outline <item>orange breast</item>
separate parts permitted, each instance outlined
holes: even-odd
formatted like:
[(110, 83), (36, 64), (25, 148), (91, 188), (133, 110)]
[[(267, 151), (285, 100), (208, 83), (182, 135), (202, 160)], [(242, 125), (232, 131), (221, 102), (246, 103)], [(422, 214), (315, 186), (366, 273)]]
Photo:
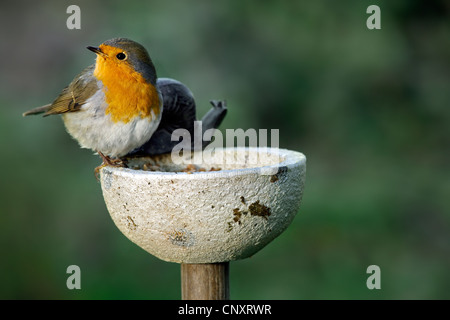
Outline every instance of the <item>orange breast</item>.
[(96, 67), (94, 71), (94, 76), (103, 82), (104, 88), (103, 88), (108, 106), (106, 110), (106, 114), (110, 114), (112, 122), (117, 122), (121, 121), (126, 123), (138, 116), (142, 118), (150, 117), (152, 111), (157, 116), (160, 111), (160, 104), (158, 92), (154, 86), (146, 82), (145, 79), (128, 64), (118, 63), (113, 60), (97, 56)]

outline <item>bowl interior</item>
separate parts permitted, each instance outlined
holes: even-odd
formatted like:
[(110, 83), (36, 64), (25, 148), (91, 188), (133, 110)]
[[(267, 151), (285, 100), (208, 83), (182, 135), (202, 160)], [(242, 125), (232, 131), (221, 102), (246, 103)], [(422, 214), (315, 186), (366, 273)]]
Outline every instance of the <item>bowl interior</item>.
[(236, 148), (232, 149), (217, 149), (192, 152), (187, 154), (165, 154), (148, 157), (136, 157), (128, 159), (128, 167), (135, 170), (163, 172), (185, 172), (189, 173), (198, 172), (205, 172), (227, 170), (231, 170), (266, 167), (276, 167), (286, 160), (286, 155), (282, 155), (281, 149), (259, 148)]

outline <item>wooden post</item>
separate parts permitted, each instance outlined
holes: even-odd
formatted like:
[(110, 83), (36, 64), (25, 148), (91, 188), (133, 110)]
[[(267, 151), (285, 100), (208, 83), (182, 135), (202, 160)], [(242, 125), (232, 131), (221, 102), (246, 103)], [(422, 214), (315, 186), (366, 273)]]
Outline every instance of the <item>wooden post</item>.
[(181, 264), (181, 278), (182, 300), (229, 300), (229, 262), (223, 262), (225, 263), (201, 264)]

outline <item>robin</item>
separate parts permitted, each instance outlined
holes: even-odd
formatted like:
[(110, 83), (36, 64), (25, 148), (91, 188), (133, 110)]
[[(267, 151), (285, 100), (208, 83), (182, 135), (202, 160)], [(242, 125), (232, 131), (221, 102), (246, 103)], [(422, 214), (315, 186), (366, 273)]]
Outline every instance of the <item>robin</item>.
[[(95, 64), (84, 69), (60, 94), (51, 104), (36, 108), (24, 113), (24, 116), (39, 114), (46, 116), (60, 114), (67, 130), (72, 137), (79, 142), (81, 147), (91, 149), (99, 154), (103, 161), (102, 165), (96, 168), (96, 174), (104, 165), (119, 166), (126, 166), (125, 158), (130, 155), (152, 155), (170, 152), (174, 144), (171, 140), (171, 134), (175, 129), (183, 128), (192, 133), (196, 114), (195, 100), (190, 90), (181, 82), (167, 78), (158, 78), (152, 61), (146, 49), (137, 42), (124, 38), (114, 38), (103, 43), (98, 47), (86, 47), (97, 55)], [(213, 107), (202, 119), (204, 130), (218, 127), (226, 114), (225, 102), (212, 100)]]

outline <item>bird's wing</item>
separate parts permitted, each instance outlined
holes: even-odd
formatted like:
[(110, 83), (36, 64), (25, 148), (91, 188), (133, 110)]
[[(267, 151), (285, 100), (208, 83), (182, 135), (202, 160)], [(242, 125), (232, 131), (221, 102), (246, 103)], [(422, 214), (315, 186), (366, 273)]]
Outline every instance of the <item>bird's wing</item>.
[(93, 75), (94, 65), (91, 65), (80, 73), (67, 87), (63, 89), (59, 96), (50, 104), (27, 111), (22, 115), (25, 116), (44, 113), (44, 116), (69, 112), (74, 112), (80, 110), (81, 107), (98, 89), (97, 81)]
[[(192, 146), (192, 150), (195, 146), (194, 129), (194, 121), (196, 121), (196, 106), (193, 95), (189, 89), (182, 83), (172, 79), (164, 78), (159, 78), (157, 82), (157, 86), (163, 97), (164, 104), (161, 121), (157, 129), (148, 142), (142, 146), (132, 151), (128, 156), (145, 155), (154, 155), (172, 152), (173, 147), (180, 143), (178, 140), (172, 141), (172, 133), (177, 129), (185, 129), (190, 133)], [(213, 107), (202, 119), (202, 137), (205, 130), (218, 127), (227, 113), (225, 102), (212, 100), (211, 103)], [(212, 141), (203, 141), (201, 148), (205, 148)]]
[(193, 137), (194, 125), (196, 118), (196, 107), (193, 95), (189, 89), (183, 84), (177, 80), (166, 78), (159, 78), (157, 81), (157, 89), (161, 92), (163, 99), (163, 108), (161, 120), (157, 129), (150, 139), (142, 146), (131, 152), (128, 156), (135, 155), (155, 155), (169, 152), (180, 142), (171, 140), (172, 133), (177, 129), (182, 128), (188, 130)]

